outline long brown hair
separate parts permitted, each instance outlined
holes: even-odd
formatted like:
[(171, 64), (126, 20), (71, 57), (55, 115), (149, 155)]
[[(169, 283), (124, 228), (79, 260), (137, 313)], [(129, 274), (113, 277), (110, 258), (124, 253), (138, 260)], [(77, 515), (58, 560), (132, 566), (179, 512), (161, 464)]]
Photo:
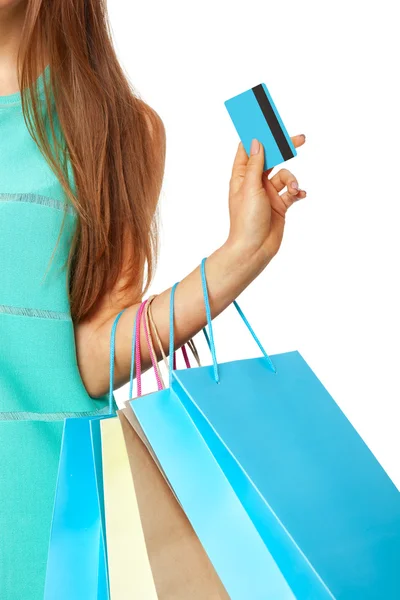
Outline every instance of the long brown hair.
[[(165, 156), (165, 132), (160, 116), (142, 100), (119, 64), (112, 42), (105, 0), (28, 0), (18, 58), (19, 78), (24, 116), (29, 130), (77, 211), (77, 224), (68, 259), (70, 305), (72, 318), (78, 322), (93, 313), (102, 297), (118, 285), (119, 292), (123, 292), (123, 307), (139, 301), (151, 283), (158, 252), (158, 218), (157, 203), (162, 184)], [(47, 64), (50, 70), (49, 87), (44, 79), (46, 111), (40, 110), (37, 82), (37, 75), (44, 71)], [(68, 163), (72, 167), (74, 183), (70, 180)]]

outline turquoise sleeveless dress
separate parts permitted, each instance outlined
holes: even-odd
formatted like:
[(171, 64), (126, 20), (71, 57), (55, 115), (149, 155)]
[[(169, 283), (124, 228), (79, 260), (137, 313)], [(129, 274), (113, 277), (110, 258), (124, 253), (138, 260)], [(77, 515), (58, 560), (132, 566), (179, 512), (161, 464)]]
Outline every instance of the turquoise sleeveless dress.
[[(67, 273), (64, 267), (78, 215), (67, 199), (60, 184), (29, 134), (23, 118), (20, 92), (0, 97), (0, 492), (0, 600), (43, 600), (47, 555), (64, 417), (108, 412), (108, 395), (92, 400), (85, 388), (78, 369), (73, 325), (67, 293)], [(67, 201), (68, 212), (61, 241), (46, 278), (44, 276), (60, 230), (64, 206)], [(43, 78), (49, 76), (49, 64), (38, 79), (41, 95), (43, 91)]]

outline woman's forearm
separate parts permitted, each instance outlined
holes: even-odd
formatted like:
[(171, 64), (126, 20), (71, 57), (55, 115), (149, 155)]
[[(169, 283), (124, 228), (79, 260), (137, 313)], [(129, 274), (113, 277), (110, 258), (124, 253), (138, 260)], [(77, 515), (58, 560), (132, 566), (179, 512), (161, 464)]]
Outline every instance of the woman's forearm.
[[(227, 242), (207, 258), (206, 265), (207, 283), (211, 312), (213, 318), (222, 312), (259, 274), (266, 267), (265, 255), (232, 243)], [(180, 281), (175, 293), (175, 310), (174, 314), (175, 348), (179, 348), (202, 329), (206, 323), (206, 317), (200, 271), (200, 264), (193, 271)], [(80, 352), (80, 370), (88, 393), (93, 397), (98, 397), (108, 392), (109, 384), (109, 348), (111, 328), (116, 315), (113, 315), (97, 329), (90, 340), (86, 339), (86, 353)], [(136, 304), (126, 308), (118, 322), (115, 339), (115, 361), (114, 390), (129, 381), (130, 373), (133, 325), (140, 304)], [(169, 332), (170, 287), (155, 297), (152, 303), (152, 314), (166, 355), (169, 351)], [(151, 365), (151, 360), (142, 326), (140, 338), (142, 362), (142, 369), (146, 371)], [(156, 347), (157, 359), (162, 358)]]
[[(213, 318), (227, 308), (233, 301), (257, 276), (266, 265), (265, 261), (259, 260), (257, 254), (253, 255), (243, 249), (231, 247), (224, 245), (208, 257), (205, 265), (211, 312)], [(201, 279), (200, 264), (192, 272), (181, 281), (177, 287), (175, 295), (175, 333), (176, 347), (179, 347), (201, 330), (206, 325), (206, 314)], [(169, 330), (169, 316), (170, 288), (155, 298), (152, 304), (152, 312), (165, 350), (168, 350)]]

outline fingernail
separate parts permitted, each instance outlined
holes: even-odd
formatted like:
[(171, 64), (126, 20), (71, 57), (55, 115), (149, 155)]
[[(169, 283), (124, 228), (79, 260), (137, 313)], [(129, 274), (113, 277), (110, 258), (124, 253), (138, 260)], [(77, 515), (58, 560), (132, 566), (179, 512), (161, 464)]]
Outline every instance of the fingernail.
[(291, 187), (295, 189), (299, 189), (298, 183), (293, 181), (292, 183), (291, 181)]
[(258, 154), (260, 146), (260, 145), (257, 139), (254, 138), (252, 141), (251, 145), (250, 154), (253, 155)]
[(305, 134), (302, 134), (302, 136), (304, 139), (305, 141), (306, 137)]

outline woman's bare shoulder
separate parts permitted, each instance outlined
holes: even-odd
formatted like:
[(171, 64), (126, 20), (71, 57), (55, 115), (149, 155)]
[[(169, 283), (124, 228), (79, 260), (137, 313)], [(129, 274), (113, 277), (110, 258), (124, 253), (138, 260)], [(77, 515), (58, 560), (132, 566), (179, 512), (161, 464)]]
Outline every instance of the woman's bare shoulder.
[(141, 102), (149, 130), (154, 141), (159, 145), (160, 142), (165, 141), (165, 129), (164, 124), (160, 116), (155, 109), (141, 99)]

